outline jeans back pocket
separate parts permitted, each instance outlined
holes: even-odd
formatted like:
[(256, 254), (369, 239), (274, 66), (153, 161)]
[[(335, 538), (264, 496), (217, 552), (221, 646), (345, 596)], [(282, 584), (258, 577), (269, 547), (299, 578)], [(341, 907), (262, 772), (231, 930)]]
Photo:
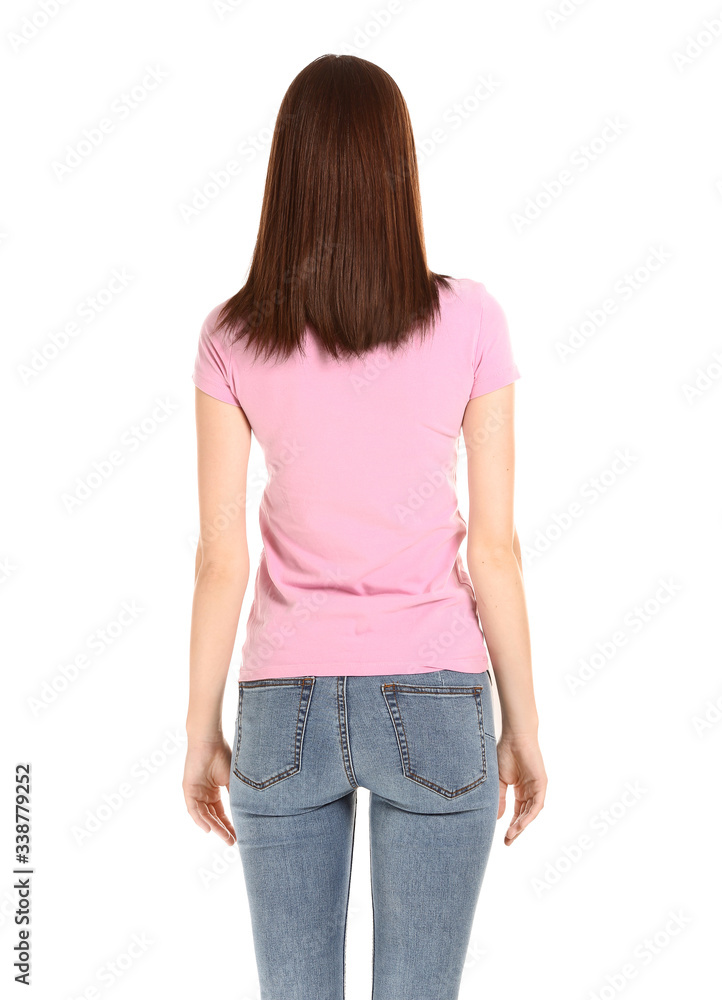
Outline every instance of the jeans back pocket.
[(403, 772), (406, 777), (448, 798), (459, 796), (480, 785), (487, 777), (487, 766), (481, 686), (454, 686), (418, 685), (392, 682), (382, 684), (382, 690), (396, 733)]
[(301, 768), (304, 732), (315, 676), (239, 682), (239, 695), (235, 738), (236, 746), (233, 767), (234, 774), (245, 783), (258, 789), (263, 789), (299, 772)]

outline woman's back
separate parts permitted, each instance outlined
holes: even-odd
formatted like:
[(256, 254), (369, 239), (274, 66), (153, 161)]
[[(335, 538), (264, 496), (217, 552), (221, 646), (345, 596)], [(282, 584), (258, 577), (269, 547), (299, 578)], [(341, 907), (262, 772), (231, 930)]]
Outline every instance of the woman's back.
[(458, 551), (467, 529), (457, 505), (456, 478), (457, 445), (467, 401), (518, 379), (504, 313), (482, 283), (467, 279), (454, 279), (451, 290), (440, 289), (440, 317), (424, 340), (414, 336), (393, 353), (383, 344), (359, 357), (336, 360), (320, 349), (310, 327), (306, 330), (305, 349), (283, 360), (262, 361), (238, 339), (233, 344), (216, 325), (223, 303), (211, 311), (203, 325), (192, 379), (201, 391), (242, 408), (264, 452), (269, 475), (259, 511), (263, 546), (242, 656), (239, 680), (323, 674), (421, 673), (438, 670), (442, 659), (447, 668), (471, 673), (486, 669), (487, 660), (471, 582)]

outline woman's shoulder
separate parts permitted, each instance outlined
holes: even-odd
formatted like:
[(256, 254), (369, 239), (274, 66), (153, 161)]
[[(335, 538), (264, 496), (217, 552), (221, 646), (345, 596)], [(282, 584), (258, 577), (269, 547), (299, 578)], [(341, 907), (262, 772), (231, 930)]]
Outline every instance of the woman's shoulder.
[(467, 318), (474, 315), (478, 317), (489, 294), (484, 283), (478, 279), (466, 277), (453, 277), (450, 282), (451, 288), (442, 290), (445, 294), (445, 305), (452, 308), (452, 312), (464, 314)]
[(453, 277), (451, 280), (451, 294), (455, 297), (467, 302), (472, 301), (478, 301), (488, 294), (484, 283), (478, 279), (467, 277)]
[(483, 313), (490, 315), (499, 312), (502, 308), (501, 304), (483, 281), (471, 278), (459, 278), (454, 280), (455, 292), (455, 299), (464, 304), (469, 312), (479, 315)]
[(220, 330), (219, 318), (222, 310), (229, 300), (227, 299), (214, 306), (206, 315), (202, 323), (202, 329), (207, 335), (212, 336), (217, 335)]

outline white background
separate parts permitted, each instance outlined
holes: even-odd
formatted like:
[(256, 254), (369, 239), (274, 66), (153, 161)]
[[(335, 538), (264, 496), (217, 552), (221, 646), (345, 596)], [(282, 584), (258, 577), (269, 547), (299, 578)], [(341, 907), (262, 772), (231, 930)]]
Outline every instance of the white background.
[[(25, 996), (13, 979), (13, 770), (19, 760), (33, 764), (33, 997), (259, 997), (243, 878), (237, 850), (200, 831), (187, 815), (181, 791), (189, 623), (197, 526), (192, 365), (202, 318), (243, 284), (256, 236), (272, 125), (285, 89), (300, 69), (323, 52), (355, 52), (390, 71), (407, 99), (419, 149), (427, 253), (433, 270), (483, 281), (505, 309), (522, 378), (517, 385), (517, 513), (532, 631), (541, 743), (550, 782), (545, 810), (511, 848), (502, 844), (510, 813), (499, 822), (472, 936), (460, 997), (657, 998), (715, 994), (719, 937), (719, 775), (722, 705), (719, 665), (719, 441), (722, 362), (720, 303), (722, 8), (707, 3), (595, 0), (580, 4), (400, 1), (227, 4), (225, 12), (209, 0), (71, 0), (43, 19), (39, 3), (3, 4), (1, 208), (3, 470), (0, 603), (4, 624), (0, 869), (0, 981)], [(348, 926), (347, 998), (371, 996), (371, 924), (366, 795), (361, 789)], [(181, 210), (245, 145), (258, 153), (188, 220)], [(264, 480), (262, 454), (254, 440), (249, 526), (253, 575), (260, 551), (257, 511)], [(56, 165), (108, 116), (114, 128), (62, 177)], [(149, 67), (164, 77), (125, 118), (113, 111), (115, 99), (144, 85)], [(67, 497), (118, 449), (123, 461), (71, 509)], [(235, 679), (252, 590), (249, 585), (227, 690), (226, 733), (232, 739)], [(573, 178), (557, 198), (543, 193), (564, 168)], [(565, 357), (560, 349), (587, 320), (586, 335)], [(607, 117), (617, 122), (617, 138), (600, 141)], [(489, 77), (495, 90), (482, 102), (473, 93)], [(138, 957), (127, 958), (134, 934), (147, 942)], [(126, 273), (125, 287), (111, 293), (113, 270)], [(466, 109), (460, 126), (447, 113), (457, 102)], [(144, 420), (144, 441), (127, 443)], [(664, 262), (645, 266), (653, 249)]]

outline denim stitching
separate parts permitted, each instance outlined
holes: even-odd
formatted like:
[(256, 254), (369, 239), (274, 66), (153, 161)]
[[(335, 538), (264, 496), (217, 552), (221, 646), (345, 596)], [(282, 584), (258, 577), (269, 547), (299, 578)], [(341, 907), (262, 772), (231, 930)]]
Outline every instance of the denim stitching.
[[(496, 743), (496, 736), (492, 733), (487, 732), (485, 726), (483, 708), (483, 702), (482, 705), (482, 730), (483, 734), (491, 739)], [(489, 675), (489, 687), (494, 686), (490, 675)]]
[[(310, 704), (314, 688), (315, 680), (314, 676), (309, 678), (304, 678), (301, 699), (305, 699), (303, 707), (303, 716), (301, 721), (301, 704), (299, 704), (299, 712), (300, 728), (297, 724), (297, 736), (296, 740), (297, 746), (297, 754), (298, 770), (301, 771), (302, 762), (303, 740), (305, 733), (305, 728), (307, 721)], [(308, 685), (308, 693), (306, 697), (306, 689)]]
[[(346, 709), (345, 688), (345, 677), (339, 676), (337, 679), (337, 706), (338, 728), (342, 757), (347, 778), (351, 786), (357, 788), (358, 784), (353, 767), (348, 736)], [(343, 714), (341, 711), (341, 706), (343, 702)]]
[(486, 779), (487, 773), (486, 746), (484, 737), (485, 733), (484, 728), (483, 702), (482, 695), (482, 688), (478, 687), (476, 696), (479, 719), (480, 738), (482, 755), (482, 764), (483, 778)]
[[(450, 799), (462, 794), (483, 783), (488, 777), (483, 725), (483, 712), (481, 700), (482, 686), (448, 687), (411, 685), (392, 682), (383, 684), (381, 688), (394, 724), (402, 760), (402, 767), (406, 777)], [(416, 774), (411, 765), (408, 741), (396, 696), (397, 691), (415, 692), (428, 694), (451, 693), (455, 695), (472, 693), (476, 702), (482, 758), (482, 775), (474, 781), (456, 790), (445, 789), (435, 783)], [(403, 737), (403, 746), (400, 738), (399, 723)], [(393, 712), (389, 702), (393, 702)]]
[(389, 687), (399, 691), (436, 694), (448, 694), (448, 693), (465, 695), (471, 692), (482, 691), (483, 687), (481, 685), (473, 686), (454, 686), (432, 685), (414, 685), (394, 682), (382, 684), (382, 687)]
[(236, 751), (234, 761), (234, 773), (237, 766), (241, 736), (241, 721), (242, 717), (241, 713), (242, 697), (242, 692), (243, 690), (241, 682), (239, 682), (239, 688), (237, 710), (237, 728), (238, 732), (237, 734)]
[[(240, 729), (242, 714), (239, 718), (239, 736), (236, 757), (234, 764), (234, 774), (245, 783), (254, 788), (261, 790), (300, 771), (301, 759), (301, 751), (306, 720), (315, 678), (310, 677), (295, 679), (266, 679), (257, 681), (241, 682), (240, 688), (242, 693), (243, 687), (284, 686), (296, 686), (300, 687), (299, 705), (296, 723), (296, 732), (294, 748), (294, 763), (278, 774), (262, 782), (256, 782), (244, 775), (238, 770), (237, 761), (240, 748)], [(305, 698), (307, 687), (309, 691), (307, 699)]]

